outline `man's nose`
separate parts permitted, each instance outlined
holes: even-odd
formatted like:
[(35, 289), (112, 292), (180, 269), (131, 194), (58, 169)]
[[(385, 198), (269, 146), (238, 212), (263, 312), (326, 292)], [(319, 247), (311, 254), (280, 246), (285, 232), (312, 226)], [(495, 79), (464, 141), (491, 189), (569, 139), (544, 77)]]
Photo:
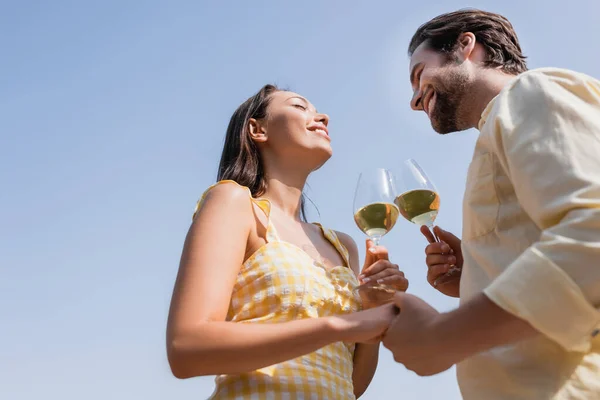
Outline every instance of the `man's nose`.
[(421, 91), (417, 88), (414, 92), (412, 98), (410, 102), (410, 105), (413, 110), (418, 111), (423, 110), (422, 101), (422, 95)]

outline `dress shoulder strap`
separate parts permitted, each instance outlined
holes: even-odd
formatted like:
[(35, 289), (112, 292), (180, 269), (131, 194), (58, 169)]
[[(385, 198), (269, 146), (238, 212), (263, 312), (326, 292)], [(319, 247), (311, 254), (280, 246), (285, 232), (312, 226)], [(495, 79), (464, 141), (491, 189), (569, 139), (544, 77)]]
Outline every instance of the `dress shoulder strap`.
[(211, 189), (219, 185), (226, 184), (234, 184), (246, 190), (249, 198), (253, 204), (257, 206), (267, 217), (267, 227), (266, 238), (267, 242), (275, 241), (279, 241), (279, 239), (275, 228), (270, 219), (271, 204), (269, 200), (264, 198), (255, 198), (253, 197), (249, 188), (238, 183), (232, 180), (222, 180), (212, 185), (207, 189), (205, 191), (197, 202), (192, 216), (192, 220), (195, 218), (197, 213), (200, 209), (204, 200)]
[(324, 227), (318, 223), (313, 224), (320, 227), (326, 239), (330, 241), (335, 248), (342, 257), (346, 265), (346, 267), (351, 268), (349, 257), (349, 253), (347, 249), (341, 241), (334, 230), (329, 229)]

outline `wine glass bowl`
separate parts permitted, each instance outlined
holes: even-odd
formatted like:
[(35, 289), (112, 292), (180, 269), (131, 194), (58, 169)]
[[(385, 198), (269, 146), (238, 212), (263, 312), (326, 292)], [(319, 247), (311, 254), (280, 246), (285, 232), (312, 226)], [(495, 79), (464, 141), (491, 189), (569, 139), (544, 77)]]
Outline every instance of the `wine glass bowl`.
[[(409, 221), (419, 226), (426, 225), (431, 231), (433, 236), (438, 243), (440, 241), (433, 229), (434, 223), (439, 211), (440, 205), (440, 197), (436, 188), (432, 181), (427, 175), (421, 166), (413, 159), (408, 159), (402, 165), (401, 169), (395, 176), (395, 184), (400, 194), (394, 199), (401, 215)], [(451, 266), (447, 273), (438, 278), (435, 284), (446, 282), (460, 276), (460, 269), (455, 266)]]
[[(362, 172), (358, 179), (353, 203), (354, 209), (354, 220), (359, 229), (371, 239), (375, 245), (379, 244), (382, 237), (386, 235), (395, 225), (400, 214), (398, 207), (395, 203), (396, 196), (395, 179), (393, 175), (389, 170), (381, 168), (374, 168)], [(360, 292), (362, 298), (370, 301), (381, 300), (382, 295), (389, 300), (396, 291), (393, 287), (375, 282), (367, 282), (354, 289)]]
[(400, 193), (395, 199), (395, 203), (399, 209), (400, 213), (404, 218), (413, 223), (420, 226), (425, 224), (428, 228), (432, 228), (439, 211), (440, 203), (440, 197), (434, 184), (415, 160), (411, 159), (404, 162), (403, 167), (396, 176), (396, 185)]

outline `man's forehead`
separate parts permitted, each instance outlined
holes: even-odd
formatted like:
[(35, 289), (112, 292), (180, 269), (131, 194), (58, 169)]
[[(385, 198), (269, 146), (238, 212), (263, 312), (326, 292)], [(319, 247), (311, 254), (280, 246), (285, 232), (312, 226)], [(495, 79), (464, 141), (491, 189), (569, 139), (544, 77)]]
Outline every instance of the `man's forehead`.
[(418, 63), (425, 63), (430, 60), (438, 54), (428, 46), (427, 42), (423, 42), (418, 46), (412, 54), (410, 59), (409, 68), (409, 73)]

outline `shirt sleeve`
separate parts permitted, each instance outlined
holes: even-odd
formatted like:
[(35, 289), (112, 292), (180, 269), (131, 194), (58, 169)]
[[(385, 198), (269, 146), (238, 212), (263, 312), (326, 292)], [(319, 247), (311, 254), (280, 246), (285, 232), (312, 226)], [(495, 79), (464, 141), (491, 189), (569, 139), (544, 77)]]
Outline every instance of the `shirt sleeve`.
[(587, 351), (600, 321), (600, 175), (600, 82), (581, 74), (558, 72), (552, 74), (529, 72), (516, 79), (508, 89), (506, 95), (499, 97), (498, 112), (490, 122), (494, 124), (492, 145), (503, 167), (507, 171), (521, 206), (541, 231), (540, 238), (525, 251), (483, 291), (491, 300), (507, 311), (527, 321), (536, 329), (569, 351)]

